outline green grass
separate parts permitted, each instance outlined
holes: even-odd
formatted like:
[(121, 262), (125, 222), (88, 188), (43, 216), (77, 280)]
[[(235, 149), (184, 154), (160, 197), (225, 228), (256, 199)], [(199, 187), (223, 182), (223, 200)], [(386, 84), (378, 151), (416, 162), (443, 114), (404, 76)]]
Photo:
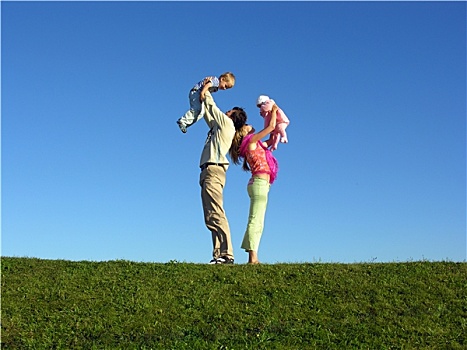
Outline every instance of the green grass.
[(79, 262), (2, 257), (2, 290), (1, 349), (467, 349), (467, 263), (433, 262), (330, 264), (319, 263), (223, 266), (182, 263), (138, 263), (127, 261)]

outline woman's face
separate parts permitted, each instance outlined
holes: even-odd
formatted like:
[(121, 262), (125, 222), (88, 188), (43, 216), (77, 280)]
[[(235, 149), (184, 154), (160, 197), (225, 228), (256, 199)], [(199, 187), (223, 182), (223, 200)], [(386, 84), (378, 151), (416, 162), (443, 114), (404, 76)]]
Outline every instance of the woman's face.
[(252, 125), (248, 125), (248, 124), (244, 126), (244, 128), (246, 135), (251, 134), (255, 132), (255, 130)]

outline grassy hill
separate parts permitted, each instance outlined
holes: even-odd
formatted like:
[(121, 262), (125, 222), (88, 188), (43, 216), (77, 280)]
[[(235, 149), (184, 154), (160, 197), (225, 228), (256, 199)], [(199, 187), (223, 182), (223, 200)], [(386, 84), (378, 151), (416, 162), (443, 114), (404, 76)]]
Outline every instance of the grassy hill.
[(2, 349), (467, 349), (467, 263), (437, 262), (334, 264), (323, 263), (243, 265), (207, 265), (173, 262), (165, 263), (139, 263), (127, 261), (79, 262), (1, 257), (2, 283), (1, 341)]

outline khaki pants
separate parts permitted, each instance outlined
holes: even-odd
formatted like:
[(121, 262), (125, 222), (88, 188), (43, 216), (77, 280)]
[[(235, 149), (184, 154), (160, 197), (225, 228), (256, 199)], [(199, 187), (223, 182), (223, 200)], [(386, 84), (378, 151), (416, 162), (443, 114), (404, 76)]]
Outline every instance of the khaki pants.
[(223, 206), (223, 190), (226, 179), (226, 172), (224, 166), (210, 165), (201, 172), (200, 176), (201, 196), (206, 227), (211, 231), (213, 247), (213, 258), (217, 258), (223, 256), (233, 259), (233, 250), (229, 225)]

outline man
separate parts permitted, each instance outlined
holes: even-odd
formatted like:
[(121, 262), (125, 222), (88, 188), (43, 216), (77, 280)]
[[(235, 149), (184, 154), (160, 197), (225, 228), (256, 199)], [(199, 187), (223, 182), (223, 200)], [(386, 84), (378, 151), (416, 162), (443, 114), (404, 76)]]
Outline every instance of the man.
[(201, 155), (200, 164), (201, 172), (200, 176), (201, 196), (206, 227), (211, 231), (213, 248), (211, 264), (234, 264), (234, 257), (229, 224), (223, 206), (223, 190), (226, 179), (226, 173), (229, 163), (227, 156), (235, 131), (235, 125), (242, 125), (246, 122), (247, 116), (242, 108), (235, 107), (224, 114), (217, 106), (212, 97), (210, 92), (206, 92), (203, 103), (204, 113), (204, 118), (210, 129)]

